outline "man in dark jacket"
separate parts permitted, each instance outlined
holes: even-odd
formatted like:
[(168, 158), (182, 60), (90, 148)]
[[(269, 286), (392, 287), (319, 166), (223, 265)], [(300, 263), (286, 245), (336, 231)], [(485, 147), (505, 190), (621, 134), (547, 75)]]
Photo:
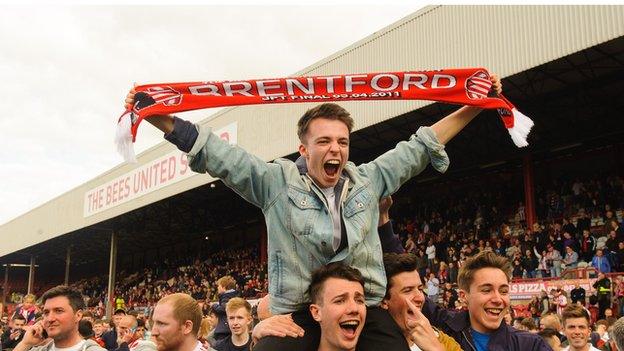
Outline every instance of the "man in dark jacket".
[(1, 349), (12, 349), (22, 340), (25, 333), (26, 319), (23, 315), (19, 314), (15, 314), (11, 321), (11, 328), (8, 329), (1, 335), (2, 345)]
[(467, 302), (468, 311), (452, 311), (442, 309), (428, 299), (423, 308), (423, 314), (429, 319), (432, 324), (454, 338), (461, 346), (463, 350), (484, 351), (504, 350), (513, 351), (530, 351), (537, 350), (552, 351), (550, 347), (542, 338), (535, 334), (517, 330), (505, 324), (503, 318), (510, 306), (509, 283), (511, 271), (511, 265), (508, 259), (486, 251), (469, 258), (462, 266), (459, 272), (458, 282), (460, 289), (460, 297)]
[(106, 333), (102, 334), (101, 339), (105, 342), (105, 347), (108, 351), (112, 351), (117, 349), (119, 345), (118, 345), (117, 341), (118, 337), (117, 327), (118, 327), (121, 320), (126, 314), (125, 309), (119, 308), (114, 311), (113, 318), (114, 327)]
[(230, 276), (225, 276), (217, 280), (217, 289), (219, 296), (219, 302), (213, 304), (212, 308), (218, 317), (218, 323), (214, 331), (214, 337), (217, 343), (231, 336), (230, 328), (227, 323), (226, 308), (228, 301), (232, 298), (242, 296), (236, 289), (236, 281)]
[(597, 292), (599, 309), (599, 314), (598, 319), (605, 319), (605, 310), (610, 307), (611, 303), (611, 284), (610, 280), (604, 273), (600, 273), (597, 278), (597, 281), (593, 285)]
[(586, 302), (586, 293), (585, 289), (581, 287), (579, 283), (577, 282), (574, 289), (572, 289), (570, 294), (573, 305), (574, 304), (578, 303), (576, 302), (582, 302), (580, 303), (584, 306)]
[(579, 255), (582, 260), (588, 263), (591, 262), (596, 248), (596, 243), (595, 238), (591, 235), (590, 231), (586, 229), (587, 230), (583, 230), (582, 238), (580, 240), (580, 250)]

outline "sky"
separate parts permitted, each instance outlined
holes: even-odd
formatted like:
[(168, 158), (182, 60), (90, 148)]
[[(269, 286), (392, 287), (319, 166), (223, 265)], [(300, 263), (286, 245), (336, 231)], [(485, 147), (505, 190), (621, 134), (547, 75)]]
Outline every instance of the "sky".
[[(17, 5), (0, 3), (0, 127), (3, 141), (0, 150), (0, 225), (98, 176), (123, 162), (113, 143), (117, 119), (123, 110), (123, 99), (133, 83), (250, 79), (280, 77), (292, 74), (332, 54), (420, 9), (423, 5), (416, 2), (363, 1), (333, 5), (293, 5), (275, 4), (258, 6), (251, 3), (198, 5), (149, 5), (136, 1), (132, 5), (104, 4), (87, 6), (78, 3), (50, 4), (27, 1)], [(143, 123), (134, 147), (137, 154), (161, 142), (163, 134)], [(195, 122), (207, 117), (215, 110), (203, 110), (184, 114), (184, 118)]]

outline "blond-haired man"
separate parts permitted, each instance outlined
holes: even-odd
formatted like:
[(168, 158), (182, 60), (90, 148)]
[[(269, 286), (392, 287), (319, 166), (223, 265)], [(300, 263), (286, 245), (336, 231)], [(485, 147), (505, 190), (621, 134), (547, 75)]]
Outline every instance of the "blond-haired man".
[(226, 306), (227, 321), (231, 333), (230, 337), (223, 340), (215, 346), (217, 351), (249, 351), (251, 343), (250, 330), (252, 321), (251, 310), (251, 305), (245, 299), (238, 297), (236, 297), (229, 300)]
[(202, 313), (197, 301), (187, 294), (181, 293), (176, 293), (165, 297), (158, 301), (154, 309), (152, 320), (153, 324), (151, 334), (158, 351), (203, 351), (205, 350), (201, 343), (197, 340), (197, 337), (202, 317)]

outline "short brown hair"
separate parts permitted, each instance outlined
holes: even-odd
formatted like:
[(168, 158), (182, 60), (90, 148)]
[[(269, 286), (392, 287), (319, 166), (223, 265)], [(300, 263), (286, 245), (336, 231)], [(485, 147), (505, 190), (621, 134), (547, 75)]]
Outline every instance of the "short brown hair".
[(217, 280), (217, 285), (219, 285), (227, 290), (235, 289), (236, 287), (236, 282), (232, 276), (226, 275)]
[(192, 330), (193, 335), (197, 336), (200, 327), (202, 316), (202, 312), (196, 300), (189, 295), (184, 293), (176, 293), (164, 297), (158, 301), (157, 305), (161, 304), (170, 303), (172, 304), (174, 317), (180, 324), (184, 324), (187, 320), (192, 322), (193, 325)]
[(82, 295), (80, 291), (74, 288), (63, 285), (59, 285), (50, 289), (43, 294), (41, 298), (43, 305), (49, 299), (61, 296), (65, 297), (69, 300), (69, 304), (72, 308), (74, 312), (85, 309), (85, 304)]
[(227, 302), (226, 307), (226, 313), (235, 311), (241, 308), (245, 308), (250, 315), (252, 310), (251, 306), (248, 301), (244, 299), (239, 297), (234, 297), (236, 298), (232, 298)]
[(506, 276), (508, 280), (511, 275), (512, 267), (510, 262), (506, 257), (500, 256), (490, 251), (484, 251), (467, 259), (459, 270), (458, 275), (458, 285), (460, 289), (468, 291), (474, 279), (474, 274), (479, 270), (485, 268), (494, 268), (502, 270)]
[(530, 331), (537, 330), (537, 327), (533, 318), (529, 317), (525, 317), (527, 318), (523, 318), (519, 323)]
[(342, 122), (347, 126), (349, 133), (353, 130), (354, 122), (349, 112), (337, 104), (333, 103), (324, 103), (306, 111), (304, 115), (299, 120), (297, 126), (298, 127), (297, 134), (302, 143), (306, 134), (307, 134), (310, 123), (315, 119), (322, 118), (333, 120), (338, 120)]
[(581, 305), (575, 304), (570, 304), (572, 305), (568, 305), (563, 311), (562, 314), (562, 318), (564, 327), (565, 327), (566, 321), (567, 319), (576, 318), (585, 318), (587, 321), (589, 326), (590, 321), (590, 317), (587, 311)]
[(330, 278), (337, 278), (360, 283), (364, 289), (364, 280), (361, 274), (357, 269), (347, 266), (340, 262), (335, 262), (319, 268), (313, 272), (309, 289), (310, 300), (316, 304), (321, 304), (322, 300), (321, 298), (325, 281)]
[(408, 253), (404, 253), (400, 254), (396, 253), (385, 253), (383, 256), (384, 267), (386, 272), (387, 281), (385, 298), (388, 299), (390, 298), (389, 293), (392, 286), (392, 280), (391, 278), (401, 273), (417, 271), (418, 267), (417, 258), (414, 254)]

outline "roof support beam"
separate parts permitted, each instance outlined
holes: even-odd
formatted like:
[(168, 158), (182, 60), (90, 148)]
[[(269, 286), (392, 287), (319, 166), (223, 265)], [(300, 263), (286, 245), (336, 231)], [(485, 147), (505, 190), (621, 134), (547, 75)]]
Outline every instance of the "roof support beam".
[(30, 259), (29, 273), (28, 280), (28, 284), (27, 293), (32, 295), (33, 291), (35, 275), (35, 256), (31, 254)]
[(113, 308), (113, 300), (115, 281), (116, 270), (117, 252), (117, 233), (113, 230), (111, 234), (110, 249), (109, 274), (108, 288), (107, 293), (106, 310), (106, 314), (107, 320), (111, 320), (112, 316)]

